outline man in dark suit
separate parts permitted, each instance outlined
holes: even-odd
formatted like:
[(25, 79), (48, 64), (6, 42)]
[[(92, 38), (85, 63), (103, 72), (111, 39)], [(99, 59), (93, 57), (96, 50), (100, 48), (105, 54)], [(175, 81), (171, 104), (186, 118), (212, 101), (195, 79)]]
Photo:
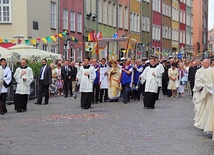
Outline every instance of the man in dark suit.
[(64, 65), (61, 70), (61, 75), (63, 83), (64, 93), (65, 96), (63, 97), (68, 97), (68, 89), (70, 92), (70, 96), (72, 96), (72, 90), (71, 75), (71, 66), (69, 64), (68, 60), (65, 60)]
[(196, 61), (194, 61), (193, 60), (192, 65), (189, 69), (188, 77), (188, 81), (189, 81), (192, 94), (193, 97), (193, 90), (195, 82), (195, 76), (197, 69), (201, 68), (198, 66), (197, 65)]
[(52, 80), (52, 74), (50, 66), (47, 65), (47, 61), (46, 59), (42, 59), (42, 66), (40, 70), (39, 85), (39, 95), (36, 103), (34, 104), (38, 104), (41, 105), (42, 103), (43, 92), (45, 95), (45, 103), (42, 105), (47, 105), (49, 101), (49, 85), (51, 84)]
[(71, 83), (72, 89), (72, 93), (74, 98), (76, 99), (77, 95), (75, 94), (76, 84), (76, 79), (77, 71), (77, 67), (75, 67), (75, 63), (73, 61), (70, 63), (71, 71), (71, 81), (72, 85)]

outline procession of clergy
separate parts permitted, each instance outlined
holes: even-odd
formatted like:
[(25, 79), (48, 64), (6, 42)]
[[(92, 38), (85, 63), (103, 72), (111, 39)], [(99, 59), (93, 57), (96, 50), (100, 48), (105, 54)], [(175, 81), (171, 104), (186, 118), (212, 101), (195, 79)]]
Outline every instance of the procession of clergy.
[[(92, 107), (90, 105), (105, 102), (118, 102), (118, 98), (122, 97), (123, 104), (127, 104), (131, 99), (140, 101), (143, 97), (144, 109), (154, 109), (156, 100), (159, 100), (159, 94), (162, 87), (163, 95), (173, 98), (178, 97), (177, 92), (180, 97), (184, 96), (184, 89), (187, 88), (192, 96), (192, 100), (195, 106), (194, 110), (195, 114), (194, 120), (195, 122), (194, 126), (209, 134), (213, 134), (214, 128), (214, 60), (205, 59), (202, 61), (198, 60), (194, 61), (178, 60), (171, 58), (167, 60), (161, 60), (159, 61), (157, 56), (152, 56), (148, 59), (146, 58), (135, 60), (127, 59), (123, 61), (112, 59), (108, 61), (103, 57), (99, 63), (96, 59), (85, 58), (81, 65), (74, 66), (73, 61), (71, 66), (68, 65), (68, 61), (64, 61), (64, 64), (59, 65), (60, 72), (63, 83), (64, 92), (66, 98), (68, 95), (68, 88), (70, 91), (70, 95), (76, 98), (75, 89), (71, 89), (71, 85), (75, 86), (77, 85), (81, 94), (80, 100), (82, 109), (88, 109)], [(34, 78), (33, 73), (31, 68), (27, 66), (27, 60), (23, 58), (20, 62), (20, 67), (17, 68), (12, 78), (11, 70), (6, 64), (6, 59), (2, 58), (0, 61), (1, 62), (0, 73), (0, 89), (1, 91), (0, 114), (3, 115), (7, 112), (6, 105), (7, 88), (10, 87), (14, 78), (16, 85), (15, 97), (14, 101), (17, 112), (22, 112), (27, 111), (28, 96), (30, 93), (30, 85)], [(40, 105), (42, 104), (43, 93), (45, 96), (45, 102), (43, 105), (48, 104), (50, 95), (49, 92), (53, 77), (53, 69), (47, 64), (47, 60), (43, 58), (40, 71), (39, 84), (39, 96), (35, 104)], [(76, 68), (75, 74), (71, 73), (74, 68)], [(71, 81), (72, 78), (74, 82), (65, 82), (67, 81)]]

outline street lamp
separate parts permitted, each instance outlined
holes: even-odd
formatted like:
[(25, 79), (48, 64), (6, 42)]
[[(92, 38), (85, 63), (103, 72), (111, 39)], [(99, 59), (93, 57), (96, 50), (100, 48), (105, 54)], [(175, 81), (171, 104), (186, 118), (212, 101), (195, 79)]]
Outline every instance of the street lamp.
[(13, 35), (13, 38), (18, 38), (18, 44), (22, 43), (21, 42), (20, 38), (24, 38), (24, 35)]

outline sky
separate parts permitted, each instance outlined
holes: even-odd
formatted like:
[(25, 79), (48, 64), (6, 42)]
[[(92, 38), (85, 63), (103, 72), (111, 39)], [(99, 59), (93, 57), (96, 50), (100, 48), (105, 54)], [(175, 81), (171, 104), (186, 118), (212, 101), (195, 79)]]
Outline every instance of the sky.
[(214, 0), (209, 0), (209, 8), (208, 19), (209, 17), (208, 22), (208, 28), (210, 29), (214, 27), (214, 11), (213, 13), (214, 7)]

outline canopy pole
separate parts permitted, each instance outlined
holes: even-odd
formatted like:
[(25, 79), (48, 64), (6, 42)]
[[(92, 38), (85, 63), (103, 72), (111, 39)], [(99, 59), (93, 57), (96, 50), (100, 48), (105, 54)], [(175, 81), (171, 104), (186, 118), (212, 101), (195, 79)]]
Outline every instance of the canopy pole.
[(107, 50), (107, 60), (109, 60), (109, 43), (108, 41)]
[(129, 37), (126, 48), (125, 58), (129, 57), (128, 56), (128, 48), (130, 40), (130, 37)]

